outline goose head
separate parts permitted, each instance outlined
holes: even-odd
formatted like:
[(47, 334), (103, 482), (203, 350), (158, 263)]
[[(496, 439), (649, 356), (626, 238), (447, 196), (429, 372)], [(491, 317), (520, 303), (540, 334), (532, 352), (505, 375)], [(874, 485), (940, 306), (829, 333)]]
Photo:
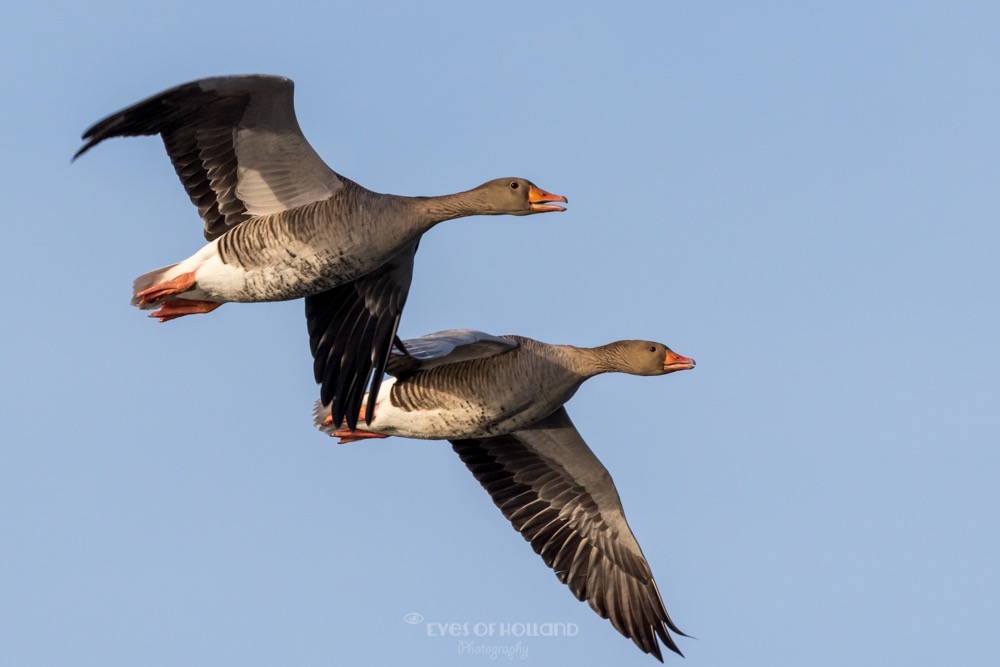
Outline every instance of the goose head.
[(693, 369), (696, 364), (694, 360), (677, 354), (664, 344), (651, 341), (635, 340), (626, 340), (614, 343), (606, 348), (609, 359), (615, 370), (635, 375), (654, 376), (666, 374), (677, 371)]
[(553, 202), (569, 203), (565, 196), (552, 194), (538, 187), (526, 179), (513, 177), (492, 180), (478, 187), (475, 191), (490, 214), (526, 215), (546, 212), (565, 211), (564, 207)]

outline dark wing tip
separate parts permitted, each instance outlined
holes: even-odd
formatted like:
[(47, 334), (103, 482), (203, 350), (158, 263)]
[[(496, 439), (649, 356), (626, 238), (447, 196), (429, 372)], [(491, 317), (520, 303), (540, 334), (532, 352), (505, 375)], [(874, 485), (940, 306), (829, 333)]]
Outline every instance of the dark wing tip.
[(76, 161), (80, 156), (87, 152), (93, 147), (102, 142), (107, 136), (98, 136), (83, 134), (82, 139), (89, 139), (79, 150), (75, 152), (71, 159), (71, 163)]
[(81, 135), (81, 139), (87, 142), (72, 156), (71, 162), (73, 162), (82, 155), (111, 135), (109, 131), (109, 127), (118, 116), (116, 115), (98, 122), (91, 126)]

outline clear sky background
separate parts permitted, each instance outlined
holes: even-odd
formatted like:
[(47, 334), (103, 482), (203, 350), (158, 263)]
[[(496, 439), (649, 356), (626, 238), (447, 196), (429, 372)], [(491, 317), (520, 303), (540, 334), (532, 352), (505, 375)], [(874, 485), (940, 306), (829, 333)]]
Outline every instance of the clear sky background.
[[(697, 370), (658, 378), (603, 376), (589, 382), (567, 407), (577, 426), (611, 472), (673, 619), (696, 639), (680, 639), (687, 665), (994, 665), (1000, 648), (999, 488), (1000, 214), (1000, 8), (988, 2), (705, 3), (229, 2), (19, 2), (0, 23), (3, 329), (0, 470), (0, 665), (497, 665), (484, 654), (460, 654), (461, 642), (527, 651), (523, 664), (655, 664), (569, 593), (507, 523), (447, 444), (396, 439), (339, 446), (312, 428), (313, 385), (302, 303), (239, 305), (161, 325), (127, 305), (134, 276), (186, 257), (202, 245), (201, 226), (157, 138), (111, 140), (70, 165), (81, 131), (100, 118), (164, 88), (208, 75), (262, 72), (292, 77), (301, 127), (333, 169), (376, 191), (416, 195), (455, 192), (499, 176), (519, 175), (570, 199), (568, 213), (522, 218), (471, 218), (443, 224), (424, 237), (401, 330), (404, 338), (455, 326), (586, 346), (628, 337), (658, 339), (698, 361)], [(573, 637), (431, 637), (431, 623), (575, 623)]]

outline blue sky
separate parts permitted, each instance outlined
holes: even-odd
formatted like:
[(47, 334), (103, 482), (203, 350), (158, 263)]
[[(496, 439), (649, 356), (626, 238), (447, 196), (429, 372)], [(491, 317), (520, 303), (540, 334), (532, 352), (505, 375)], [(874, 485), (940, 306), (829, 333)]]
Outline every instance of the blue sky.
[[(166, 87), (211, 74), (267, 72), (294, 78), (299, 121), (314, 147), (335, 170), (376, 191), (440, 195), (513, 174), (570, 198), (568, 213), (524, 218), (473, 218), (441, 224), (423, 240), (401, 333), (406, 337), (457, 326), (587, 346), (624, 338), (654, 338), (699, 361), (695, 371), (656, 378), (605, 376), (590, 381), (567, 407), (577, 426), (611, 472), (674, 621), (698, 639), (680, 640), (688, 665), (994, 664), (1000, 577), (998, 413), (1000, 90), (996, 85), (1000, 12), (992, 3), (646, 3), (612, 9), (607, 3), (286, 3), (279, 7), (182, 1), (153, 6), (99, 1), (20, 6), (0, 26), (3, 144), (0, 166), (8, 213), (0, 274), (6, 289), (0, 396), (6, 433), (0, 452), (0, 664), (169, 665), (496, 664), (488, 655), (462, 653), (462, 640), (498, 650), (520, 644), (518, 663), (655, 665), (568, 592), (505, 521), (447, 444), (391, 439), (340, 447), (311, 428), (314, 387), (301, 302), (230, 306), (160, 326), (127, 304), (134, 276), (185, 257), (201, 246), (200, 223), (157, 139), (114, 140), (69, 164), (91, 122)], [(430, 636), (434, 623), (575, 623), (572, 637)]]

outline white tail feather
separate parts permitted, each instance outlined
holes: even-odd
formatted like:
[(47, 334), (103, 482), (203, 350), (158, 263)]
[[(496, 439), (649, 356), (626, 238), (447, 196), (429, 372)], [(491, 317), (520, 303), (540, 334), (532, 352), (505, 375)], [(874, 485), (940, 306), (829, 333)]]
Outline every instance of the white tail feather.
[(133, 282), (133, 296), (131, 300), (131, 304), (142, 309), (151, 309), (157, 307), (156, 303), (139, 304), (139, 300), (135, 295), (142, 291), (180, 275), (184, 271), (174, 271), (181, 264), (179, 263), (163, 267), (137, 277)]
[(314, 405), (313, 414), (314, 424), (316, 428), (325, 433), (332, 436), (337, 427), (325, 424), (325, 420), (332, 414), (329, 405), (324, 406), (320, 400), (317, 400)]

